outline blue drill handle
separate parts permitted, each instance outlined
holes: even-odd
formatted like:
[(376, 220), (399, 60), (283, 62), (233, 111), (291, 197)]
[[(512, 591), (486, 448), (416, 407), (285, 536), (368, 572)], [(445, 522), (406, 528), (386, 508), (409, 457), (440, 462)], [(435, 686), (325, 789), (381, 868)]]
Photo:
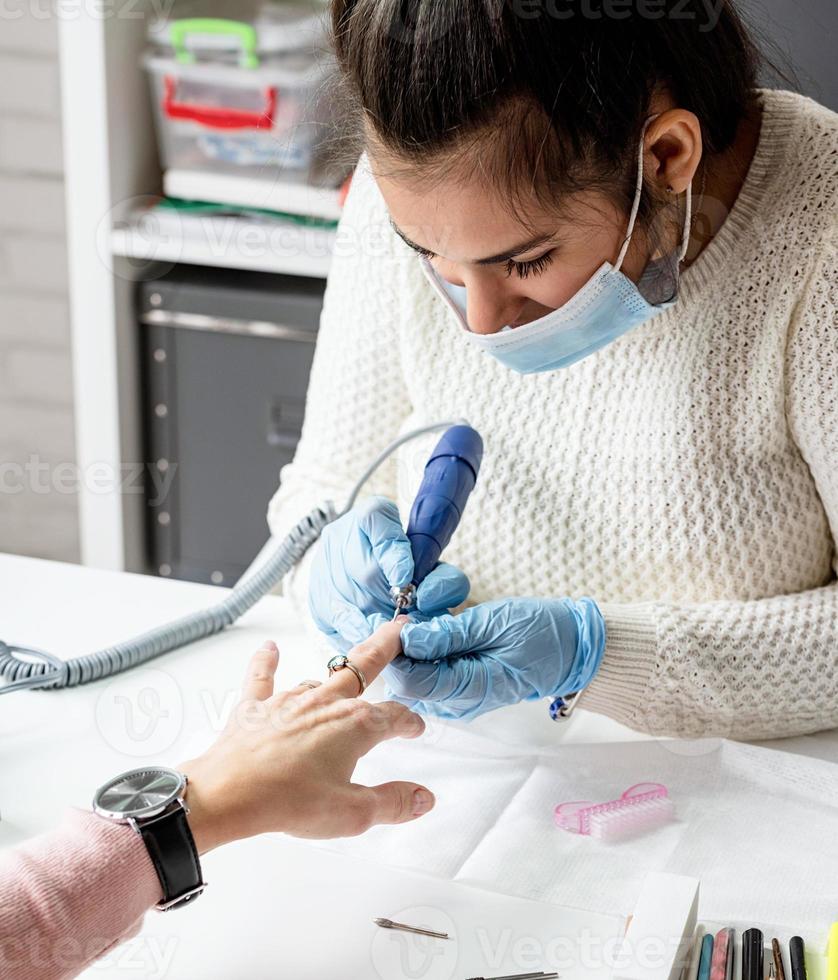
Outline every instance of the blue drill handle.
[(414, 577), (411, 584), (418, 586), (435, 566), (458, 526), (469, 496), (475, 485), (483, 455), (483, 443), (479, 434), (468, 425), (457, 425), (448, 429), (441, 438), (425, 467), (423, 479), (411, 510), (407, 531), (414, 558)]

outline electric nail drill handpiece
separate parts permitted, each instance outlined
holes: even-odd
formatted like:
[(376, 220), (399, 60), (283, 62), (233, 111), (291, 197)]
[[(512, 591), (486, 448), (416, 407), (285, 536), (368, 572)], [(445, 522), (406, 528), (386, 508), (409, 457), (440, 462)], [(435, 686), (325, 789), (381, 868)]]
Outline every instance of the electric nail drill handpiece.
[(391, 594), (396, 606), (394, 619), (414, 605), (417, 588), (439, 560), (441, 554), (450, 541), (460, 521), (468, 499), (475, 485), (482, 461), (483, 443), (479, 434), (468, 425), (456, 425), (447, 430), (437, 444), (426, 465), (423, 478), (410, 514), (407, 530), (414, 558), (414, 577), (409, 585), (391, 588)]

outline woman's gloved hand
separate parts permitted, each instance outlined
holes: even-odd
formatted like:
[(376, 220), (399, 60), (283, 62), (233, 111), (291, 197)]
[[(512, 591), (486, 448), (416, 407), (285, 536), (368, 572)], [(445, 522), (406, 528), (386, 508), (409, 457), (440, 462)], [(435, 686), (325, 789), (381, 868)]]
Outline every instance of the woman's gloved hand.
[[(412, 548), (403, 528), (396, 504), (384, 497), (371, 497), (324, 529), (312, 563), (309, 588), (309, 605), (314, 621), (333, 646), (343, 653), (372, 634), (374, 627), (371, 617), (390, 620), (396, 608), (390, 593), (391, 588), (410, 584), (414, 571)], [(465, 574), (453, 566), (441, 562), (417, 588), (416, 604), (410, 615), (417, 620), (444, 614), (467, 599), (470, 585)]]
[(396, 658), (383, 672), (392, 698), (418, 712), (450, 719), (468, 719), (507, 704), (573, 693), (588, 685), (599, 667), (605, 647), (605, 623), (596, 603), (591, 598), (573, 599), (514, 598), (487, 602), (467, 609), (457, 616), (444, 615), (425, 622), (410, 622), (402, 628), (403, 655)]

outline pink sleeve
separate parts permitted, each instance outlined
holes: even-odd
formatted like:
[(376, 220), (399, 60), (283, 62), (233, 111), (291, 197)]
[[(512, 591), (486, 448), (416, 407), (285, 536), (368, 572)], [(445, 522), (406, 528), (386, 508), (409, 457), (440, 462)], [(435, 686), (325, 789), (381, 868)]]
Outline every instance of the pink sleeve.
[(128, 826), (111, 824), (89, 812), (70, 809), (60, 827), (0, 855), (0, 976), (24, 980), (55, 980), (72, 977), (111, 948), (139, 931), (144, 913), (162, 897), (159, 881), (142, 839)]

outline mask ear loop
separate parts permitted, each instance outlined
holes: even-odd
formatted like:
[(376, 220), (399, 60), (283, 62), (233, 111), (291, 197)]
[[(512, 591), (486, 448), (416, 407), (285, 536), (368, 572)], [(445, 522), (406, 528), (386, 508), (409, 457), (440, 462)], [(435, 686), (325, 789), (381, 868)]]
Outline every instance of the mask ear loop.
[[(639, 145), (637, 174), (635, 195), (630, 215), (625, 239), (617, 258), (614, 271), (619, 272), (628, 250), (636, 223), (639, 211), (643, 186), (645, 139), (645, 135), (649, 126), (660, 114), (648, 118), (643, 126)], [(678, 255), (679, 264), (683, 261), (689, 248), (690, 232), (692, 217), (692, 183), (686, 188), (686, 207), (681, 246)]]
[(684, 261), (689, 248), (692, 219), (692, 180), (686, 189), (686, 203), (685, 218), (682, 233), (682, 244), (678, 256), (678, 260), (679, 264)]

